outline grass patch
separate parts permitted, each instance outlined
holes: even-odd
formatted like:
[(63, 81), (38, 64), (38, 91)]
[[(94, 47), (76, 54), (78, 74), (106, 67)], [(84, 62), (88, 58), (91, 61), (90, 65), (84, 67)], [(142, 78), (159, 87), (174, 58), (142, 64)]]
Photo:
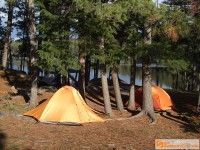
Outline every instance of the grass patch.
[(15, 113), (22, 113), (26, 111), (27, 111), (27, 109), (26, 105), (19, 104), (15, 103), (5, 103), (4, 105), (0, 106), (0, 111), (8, 112)]
[(15, 143), (7, 143), (9, 144), (5, 144), (7, 145), (5, 146), (7, 150), (19, 150), (20, 149), (20, 145)]

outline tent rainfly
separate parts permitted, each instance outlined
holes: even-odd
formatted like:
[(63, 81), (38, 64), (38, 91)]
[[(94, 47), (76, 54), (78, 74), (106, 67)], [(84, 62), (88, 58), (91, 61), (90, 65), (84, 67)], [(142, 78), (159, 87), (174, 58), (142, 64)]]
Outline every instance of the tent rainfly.
[[(169, 95), (161, 88), (157, 86), (153, 85), (152, 86), (152, 96), (153, 106), (155, 110), (165, 110), (170, 109), (174, 107), (174, 105)], [(139, 88), (136, 92), (135, 96), (136, 106), (141, 107), (142, 107), (143, 95), (142, 97), (143, 91), (142, 93), (142, 88), (143, 87)]]
[(88, 106), (87, 105), (79, 93), (76, 89), (70, 86), (65, 86), (61, 88), (52, 96), (51, 100), (47, 100), (33, 109), (23, 114), (26, 116), (30, 116), (36, 118), (38, 121), (46, 123), (53, 123), (58, 124), (56, 123), (65, 124), (80, 124), (88, 122), (104, 122), (104, 120), (95, 113), (95, 111)]

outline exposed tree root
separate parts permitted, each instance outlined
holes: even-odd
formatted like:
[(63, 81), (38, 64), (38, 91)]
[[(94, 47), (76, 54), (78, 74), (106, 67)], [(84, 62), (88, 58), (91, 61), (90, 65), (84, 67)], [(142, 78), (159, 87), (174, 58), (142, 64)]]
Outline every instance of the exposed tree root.
[(151, 116), (150, 115), (150, 114), (144, 111), (142, 111), (137, 114), (133, 116), (126, 118), (115, 118), (109, 119), (105, 119), (105, 121), (109, 121), (116, 120), (120, 121), (132, 119), (145, 115), (145, 114), (149, 116), (152, 120), (153, 121), (149, 124), (152, 125), (156, 124), (157, 120)]

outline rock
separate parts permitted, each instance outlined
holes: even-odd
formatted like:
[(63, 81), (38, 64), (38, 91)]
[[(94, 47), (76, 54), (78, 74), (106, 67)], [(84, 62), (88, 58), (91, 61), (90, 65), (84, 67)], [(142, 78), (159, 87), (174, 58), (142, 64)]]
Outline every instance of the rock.
[(2, 118), (10, 114), (6, 112), (0, 112), (0, 118)]
[(16, 86), (12, 86), (10, 89), (10, 92), (13, 94), (17, 94), (18, 92), (18, 90), (14, 87)]

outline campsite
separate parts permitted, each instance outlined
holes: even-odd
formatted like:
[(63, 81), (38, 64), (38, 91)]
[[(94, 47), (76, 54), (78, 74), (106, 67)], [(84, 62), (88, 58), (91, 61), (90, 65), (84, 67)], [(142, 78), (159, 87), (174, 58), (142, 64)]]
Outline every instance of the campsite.
[[(23, 113), (28, 112), (28, 103), (26, 103), (26, 98), (21, 90), (18, 94), (11, 94), (11, 88), (14, 84), (19, 89), (26, 88), (26, 83), (25, 75), (15, 72), (10, 72), (8, 77), (12, 80), (8, 81), (9, 78), (5, 78), (4, 71), (1, 71), (0, 82), (1, 83), (0, 90), (0, 98), (1, 96), (0, 106), (1, 110), (0, 115), (0, 145), (1, 149), (5, 148), (6, 149), (14, 150), (22, 149), (26, 150), (51, 149), (59, 149), (63, 150), (68, 149), (78, 150), (76, 149), (114, 150), (112, 149), (123, 150), (154, 149), (155, 139), (199, 139), (200, 135), (199, 124), (199, 117), (195, 115), (195, 106), (197, 101), (198, 93), (194, 92), (189, 92), (177, 90), (167, 90), (179, 112), (175, 110), (169, 110), (164, 113), (156, 112), (157, 122), (155, 125), (149, 125), (150, 121), (149, 116), (144, 116), (136, 118), (123, 120), (118, 120), (115, 118), (128, 118), (134, 114), (134, 111), (126, 110), (122, 112), (117, 111), (115, 102), (113, 97), (112, 102), (112, 106), (115, 116), (111, 117), (103, 114), (104, 111), (102, 95), (98, 95), (95, 93), (98, 98), (92, 96), (87, 93), (87, 105), (100, 113), (98, 115), (104, 119), (113, 119), (103, 122), (97, 122), (85, 123), (81, 125), (59, 124), (48, 124), (39, 122), (31, 117), (23, 116)], [(49, 100), (54, 95), (57, 90), (48, 88), (50, 89), (44, 87), (39, 89), (39, 101)], [(13, 76), (17, 76), (17, 80), (13, 80)], [(19, 84), (22, 80), (24, 84)]]
[(200, 144), (200, 25), (200, 5), (199, 0), (0, 0), (0, 127), (0, 150), (122, 150), (185, 149), (200, 149)]

